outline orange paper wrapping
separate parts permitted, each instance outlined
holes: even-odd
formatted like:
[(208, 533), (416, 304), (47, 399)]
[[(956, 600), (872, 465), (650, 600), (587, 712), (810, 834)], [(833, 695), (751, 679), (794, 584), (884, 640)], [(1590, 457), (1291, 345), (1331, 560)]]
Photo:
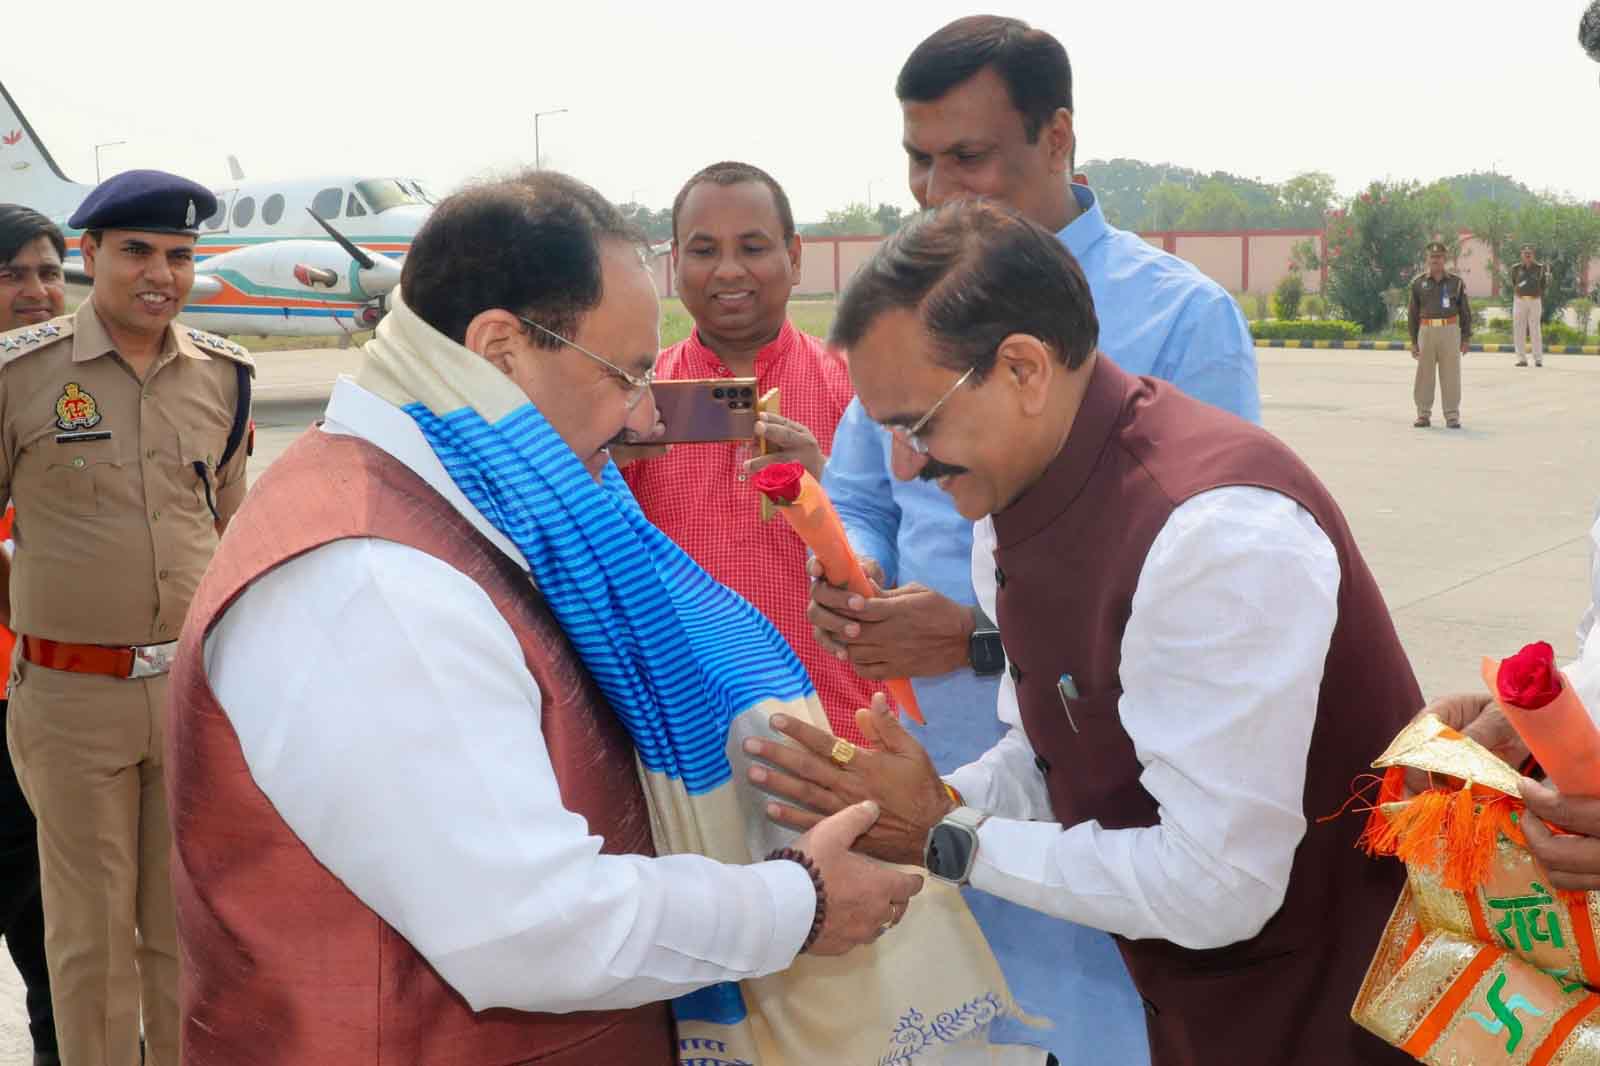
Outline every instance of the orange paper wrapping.
[[(798, 496), (789, 503), (773, 497), (784, 517), (818, 560), (829, 584), (843, 586), (864, 597), (870, 598), (875, 595), (875, 589), (850, 545), (841, 520), (821, 485), (807, 472), (801, 472)], [(884, 683), (898, 705), (918, 723), (925, 723), (910, 682), (905, 679), (892, 679)]]
[(1569, 795), (1600, 796), (1600, 731), (1563, 673), (1558, 673), (1562, 692), (1552, 702), (1534, 710), (1520, 708), (1508, 702), (1498, 688), (1497, 679), (1500, 663), (1486, 656), (1482, 663), (1482, 673), (1486, 684), (1503, 709), (1506, 716), (1558, 790)]

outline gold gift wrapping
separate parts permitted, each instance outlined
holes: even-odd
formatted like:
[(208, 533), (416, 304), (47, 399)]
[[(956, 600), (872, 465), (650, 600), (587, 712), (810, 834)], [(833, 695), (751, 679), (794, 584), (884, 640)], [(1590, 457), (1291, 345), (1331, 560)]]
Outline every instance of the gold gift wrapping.
[[(1386, 844), (1413, 856), (1407, 863), (1407, 885), (1386, 928), (1351, 1014), (1357, 1023), (1426, 1064), (1600, 1065), (1600, 998), (1588, 986), (1600, 985), (1600, 959), (1596, 952), (1600, 896), (1548, 890), (1550, 879), (1516, 836), (1515, 819), (1523, 817), (1516, 771), (1474, 742), (1427, 715), (1407, 728), (1373, 766), (1391, 771), (1411, 767), (1460, 779), (1466, 784), (1451, 796), (1451, 817), (1466, 819), (1496, 806), (1494, 792), (1512, 798), (1511, 835), (1496, 831), (1492, 841), (1458, 824), (1449, 841), (1389, 840)], [(1470, 838), (1481, 847), (1477, 863), (1451, 863), (1451, 848)], [(1380, 803), (1379, 816), (1396, 825), (1409, 801)], [(1413, 819), (1411, 831), (1447, 834), (1446, 821)], [(1472, 884), (1460, 884), (1468, 870)]]

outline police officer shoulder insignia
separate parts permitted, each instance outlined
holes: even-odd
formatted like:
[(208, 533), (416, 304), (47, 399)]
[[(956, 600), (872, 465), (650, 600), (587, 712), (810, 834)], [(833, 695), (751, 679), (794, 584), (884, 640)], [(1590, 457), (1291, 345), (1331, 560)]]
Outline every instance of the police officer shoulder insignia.
[(95, 399), (76, 382), (70, 382), (65, 385), (63, 393), (57, 400), (55, 407), (57, 417), (56, 426), (65, 431), (69, 431), (94, 428), (102, 419)]
[(50, 321), (39, 327), (20, 328), (0, 334), (0, 364), (6, 363), (56, 341), (70, 337), (73, 331), (71, 317)]
[(227, 355), (239, 361), (252, 362), (250, 354), (245, 348), (225, 338), (194, 328), (188, 328), (186, 332), (190, 340), (200, 347), (210, 352)]

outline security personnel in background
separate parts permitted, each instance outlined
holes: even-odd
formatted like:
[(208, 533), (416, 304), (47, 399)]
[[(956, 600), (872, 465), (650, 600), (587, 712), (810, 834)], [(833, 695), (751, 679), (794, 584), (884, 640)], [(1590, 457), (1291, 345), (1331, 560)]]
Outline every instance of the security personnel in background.
[(16, 552), (8, 576), (12, 623), (21, 646), (11, 676), (8, 742), (23, 790), (38, 817), (47, 952), (62, 1064), (66, 1066), (138, 1066), (142, 1014), (148, 1066), (176, 1066), (178, 1050), (178, 956), (169, 868), (170, 835), (162, 766), (168, 668), (193, 592), (245, 490), (246, 432), (252, 363), (242, 348), (174, 321), (193, 285), (196, 223), (216, 210), (215, 196), (195, 182), (157, 171), (130, 171), (97, 186), (69, 221), (84, 232), (81, 253), (94, 290), (75, 314), (0, 335), (0, 495), (14, 499)]
[(1542, 367), (1542, 302), (1548, 278), (1548, 266), (1535, 261), (1535, 249), (1530, 243), (1521, 247), (1520, 261), (1511, 268), (1510, 276), (1513, 293), (1513, 335), (1518, 367), (1527, 367), (1528, 336), (1531, 332), (1531, 343), (1536, 365)]
[(1448, 428), (1460, 430), (1461, 358), (1468, 350), (1471, 328), (1471, 313), (1463, 280), (1460, 276), (1445, 270), (1446, 246), (1438, 240), (1427, 244), (1427, 270), (1411, 281), (1408, 317), (1413, 357), (1417, 362), (1414, 391), (1417, 414), (1414, 426), (1420, 429), (1430, 427), (1436, 372), (1442, 396), (1443, 413)]
[[(19, 787), (9, 754), (0, 754), (0, 932), (24, 984), (34, 1066), (57, 1066), (59, 1061), (46, 962), (35, 817)], [(42, 214), (20, 205), (0, 203), (0, 333), (27, 326), (41, 325), (63, 313), (66, 295), (63, 264), (66, 248), (62, 232)], [(9, 628), (9, 602), (0, 596), (0, 661), (8, 672), (14, 649), (14, 635)], [(14, 513), (8, 505), (0, 522), (1, 555), (8, 557)], [(0, 683), (0, 719), (6, 712), (5, 689)]]

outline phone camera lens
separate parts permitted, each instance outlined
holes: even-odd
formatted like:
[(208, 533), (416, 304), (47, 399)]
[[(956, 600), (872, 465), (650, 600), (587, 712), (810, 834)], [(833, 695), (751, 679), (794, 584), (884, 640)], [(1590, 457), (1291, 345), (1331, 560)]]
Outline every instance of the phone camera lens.
[(740, 390), (740, 394), (742, 397), (747, 399), (753, 397), (753, 389), (746, 387)]
[(722, 399), (725, 394), (725, 389), (718, 387), (713, 390), (713, 398), (718, 399)]

